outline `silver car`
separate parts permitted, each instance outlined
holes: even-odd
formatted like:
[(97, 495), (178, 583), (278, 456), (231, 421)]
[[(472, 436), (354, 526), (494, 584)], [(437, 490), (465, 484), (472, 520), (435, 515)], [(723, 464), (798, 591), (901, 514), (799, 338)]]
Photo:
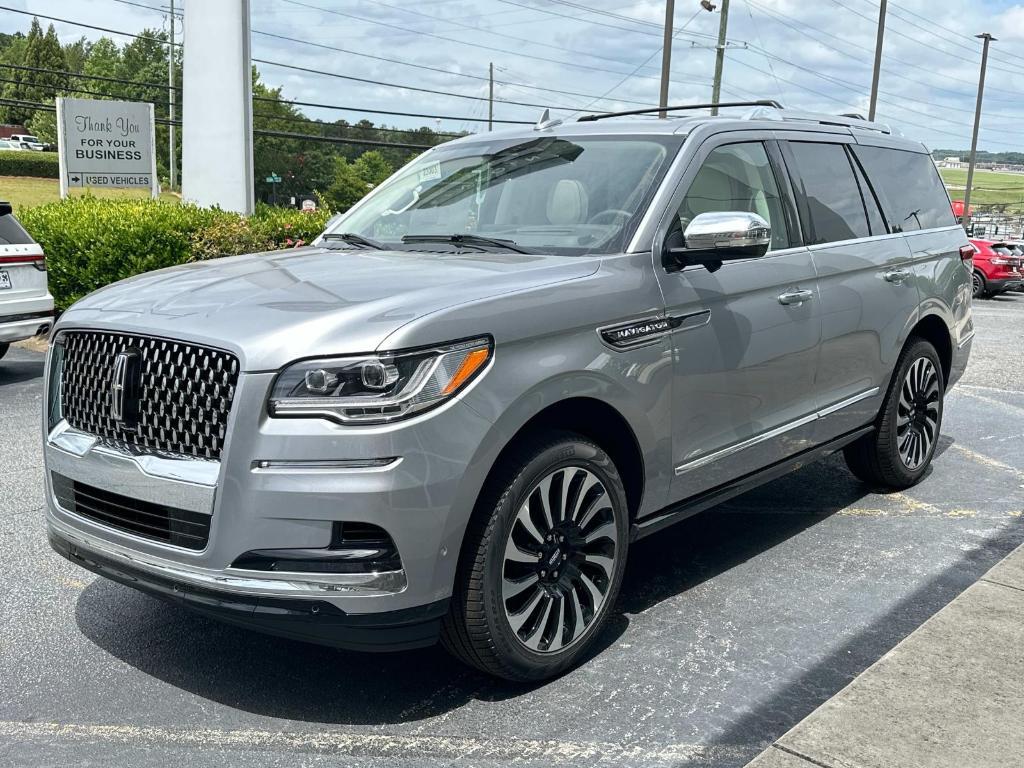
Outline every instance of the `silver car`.
[(908, 488), (927, 473), (942, 425), (943, 395), (966, 367), (972, 337), (970, 247), (926, 149), (866, 120), (793, 112), (757, 102), (745, 117), (652, 119), (609, 115), (461, 138), (419, 156), (339, 219), (311, 247), (190, 264), (134, 277), (85, 297), (60, 318), (49, 354), (44, 429), (49, 532), (53, 547), (70, 560), (112, 579), (244, 627), (350, 649), (408, 649), (441, 642), (459, 658), (494, 675), (525, 681), (559, 674), (584, 654), (614, 609), (630, 543), (821, 456), (843, 449), (853, 474), (874, 486)]

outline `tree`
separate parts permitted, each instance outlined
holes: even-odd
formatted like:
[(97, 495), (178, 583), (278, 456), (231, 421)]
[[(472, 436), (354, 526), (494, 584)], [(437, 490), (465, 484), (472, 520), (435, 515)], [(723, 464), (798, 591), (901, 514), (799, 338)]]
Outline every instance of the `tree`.
[(367, 194), (371, 187), (359, 174), (353, 165), (349, 163), (344, 157), (336, 157), (335, 162), (335, 170), (334, 179), (323, 195), (331, 209), (336, 212), (344, 212)]
[(367, 151), (360, 155), (352, 165), (354, 171), (362, 180), (372, 187), (381, 183), (393, 173), (393, 168), (378, 151)]
[(30, 133), (46, 143), (56, 144), (57, 140), (57, 131), (56, 116), (55, 112), (39, 110), (34, 113), (27, 123), (27, 127)]

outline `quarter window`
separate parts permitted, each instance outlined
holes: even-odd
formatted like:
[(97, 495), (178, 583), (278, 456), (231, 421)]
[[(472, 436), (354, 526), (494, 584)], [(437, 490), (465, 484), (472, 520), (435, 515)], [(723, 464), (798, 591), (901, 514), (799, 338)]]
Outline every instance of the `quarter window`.
[(751, 142), (726, 145), (713, 150), (707, 157), (690, 186), (678, 210), (676, 219), (668, 235), (669, 243), (682, 245), (682, 234), (691, 220), (701, 213), (716, 212), (739, 212), (756, 213), (765, 219), (771, 227), (772, 235), (771, 250), (785, 249), (791, 244), (779, 190), (766, 150), (761, 142)]
[(853, 150), (880, 198), (892, 232), (910, 231), (955, 225), (955, 221), (947, 194), (933, 162), (927, 154), (870, 146), (857, 146)]
[(792, 170), (796, 184), (802, 188), (804, 197), (802, 214), (810, 245), (868, 237), (871, 233), (862, 196), (845, 148), (840, 144), (792, 142), (790, 146), (796, 167)]

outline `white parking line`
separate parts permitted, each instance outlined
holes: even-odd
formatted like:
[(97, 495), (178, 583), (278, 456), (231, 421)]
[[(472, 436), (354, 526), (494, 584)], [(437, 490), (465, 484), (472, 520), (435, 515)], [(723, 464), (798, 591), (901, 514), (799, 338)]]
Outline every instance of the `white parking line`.
[(493, 761), (512, 764), (525, 760), (548, 760), (558, 764), (582, 760), (589, 764), (672, 764), (707, 757), (740, 759), (749, 757), (749, 748), (734, 746), (708, 747), (696, 744), (630, 745), (605, 742), (576, 742), (552, 740), (484, 739), (437, 736), (417, 736), (342, 732), (328, 729), (315, 732), (283, 732), (247, 729), (231, 730), (209, 729), (176, 729), (147, 726), (45, 723), (39, 722), (0, 721), (0, 739), (7, 741), (15, 739), (51, 741), (55, 739), (146, 747), (163, 746), (279, 751), (365, 757), (431, 758), (452, 760), (467, 755), (481, 761)]

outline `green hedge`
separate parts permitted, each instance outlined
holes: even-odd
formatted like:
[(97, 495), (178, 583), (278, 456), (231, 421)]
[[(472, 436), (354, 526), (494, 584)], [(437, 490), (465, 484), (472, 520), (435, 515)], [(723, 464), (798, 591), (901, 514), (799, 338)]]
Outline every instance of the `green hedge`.
[(0, 176), (25, 176), (58, 179), (59, 175), (59, 160), (57, 152), (42, 152), (27, 150), (17, 151), (5, 150), (0, 152)]
[(188, 262), (238, 254), (290, 247), (310, 240), (323, 230), (329, 211), (308, 212), (259, 206), (252, 217), (244, 217), (217, 209), (207, 209), (156, 200), (138, 199), (112, 200), (83, 196), (19, 210), (19, 219), (32, 236), (42, 245), (47, 257), (49, 284), (58, 310), (64, 310), (83, 296), (110, 283), (144, 272)]

